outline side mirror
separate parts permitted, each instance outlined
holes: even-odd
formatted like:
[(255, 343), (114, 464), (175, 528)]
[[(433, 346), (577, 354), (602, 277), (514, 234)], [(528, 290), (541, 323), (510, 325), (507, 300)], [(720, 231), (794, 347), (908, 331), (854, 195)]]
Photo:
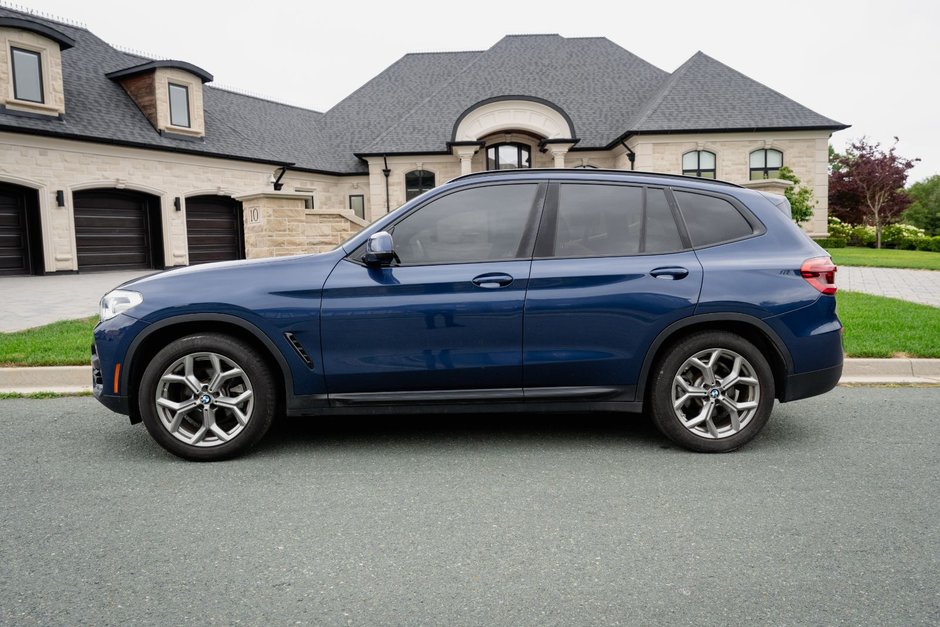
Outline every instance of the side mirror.
[(362, 259), (367, 265), (386, 265), (391, 263), (396, 257), (394, 250), (393, 239), (391, 234), (385, 231), (381, 231), (371, 235), (366, 244), (366, 252)]

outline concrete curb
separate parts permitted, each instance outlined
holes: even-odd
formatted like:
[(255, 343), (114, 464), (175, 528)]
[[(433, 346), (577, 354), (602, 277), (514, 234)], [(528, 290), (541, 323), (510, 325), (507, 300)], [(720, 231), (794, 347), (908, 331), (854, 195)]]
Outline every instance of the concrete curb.
[[(940, 359), (853, 359), (846, 359), (840, 384), (857, 385), (883, 385), (887, 384), (922, 385), (940, 385)], [(0, 393), (18, 393), (25, 394), (39, 392), (73, 393), (89, 392), (91, 388), (91, 366), (67, 366), (60, 367), (0, 368)]]

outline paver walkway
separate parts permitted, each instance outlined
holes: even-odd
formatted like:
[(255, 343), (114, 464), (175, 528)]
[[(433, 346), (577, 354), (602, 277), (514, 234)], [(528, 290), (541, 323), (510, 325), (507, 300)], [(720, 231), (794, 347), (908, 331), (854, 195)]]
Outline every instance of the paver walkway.
[(60, 275), (9, 277), (0, 277), (0, 332), (8, 332), (47, 324), (61, 320), (83, 318), (98, 313), (100, 299), (104, 294), (127, 280), (153, 273), (153, 270), (136, 270)]
[(852, 291), (894, 298), (940, 307), (940, 271), (839, 266), (836, 278), (836, 284), (840, 290)]

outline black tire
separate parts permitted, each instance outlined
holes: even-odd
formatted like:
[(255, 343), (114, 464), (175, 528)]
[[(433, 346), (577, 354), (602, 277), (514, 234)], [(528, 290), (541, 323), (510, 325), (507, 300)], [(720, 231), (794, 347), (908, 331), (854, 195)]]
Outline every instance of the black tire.
[[(260, 441), (272, 424), (277, 404), (277, 387), (263, 357), (252, 347), (235, 338), (223, 334), (201, 333), (177, 339), (158, 352), (147, 366), (141, 379), (138, 401), (141, 417), (149, 433), (163, 448), (177, 456), (193, 461), (220, 461), (238, 456)], [(158, 404), (158, 398), (167, 404)]]
[[(773, 408), (775, 394), (773, 374), (768, 361), (752, 343), (733, 333), (718, 331), (702, 331), (680, 340), (666, 350), (657, 363), (652, 375), (650, 407), (654, 424), (668, 439), (689, 450), (708, 453), (723, 453), (738, 449), (756, 436), (766, 424)], [(739, 377), (734, 377), (734, 364), (738, 364)], [(708, 370), (716, 382), (709, 382)], [(683, 384), (677, 381), (681, 371)], [(698, 364), (711, 367), (703, 369)], [(732, 417), (737, 416), (737, 425)]]

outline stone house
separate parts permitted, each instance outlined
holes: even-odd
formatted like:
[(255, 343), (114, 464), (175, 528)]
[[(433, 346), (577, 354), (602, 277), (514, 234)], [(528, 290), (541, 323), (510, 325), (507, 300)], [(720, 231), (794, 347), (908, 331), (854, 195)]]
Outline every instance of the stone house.
[(781, 165), (788, 165), (815, 194), (818, 204), (807, 230), (812, 236), (825, 234), (827, 210), (827, 150), (830, 134), (847, 126), (816, 113), (700, 52), (670, 74), (603, 38), (566, 38), (556, 35), (507, 36), (484, 51), (407, 54), (327, 112), (311, 111), (211, 86), (212, 74), (185, 61), (148, 59), (119, 51), (83, 28), (0, 6), (0, 274), (47, 273), (132, 268), (164, 268), (219, 260), (328, 250), (365, 225), (422, 192), (461, 174), (487, 169), (577, 167), (631, 169), (718, 178), (779, 193), (787, 184), (775, 177)]

